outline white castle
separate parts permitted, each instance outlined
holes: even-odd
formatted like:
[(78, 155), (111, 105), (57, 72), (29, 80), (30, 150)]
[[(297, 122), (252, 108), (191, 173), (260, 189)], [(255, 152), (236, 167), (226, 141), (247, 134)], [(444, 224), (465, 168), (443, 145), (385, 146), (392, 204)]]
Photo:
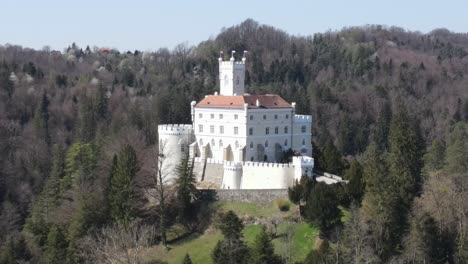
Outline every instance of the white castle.
[[(160, 142), (160, 146), (164, 146), (164, 169), (172, 177), (176, 177), (175, 168), (187, 151), (194, 162), (194, 173), (200, 183), (206, 182), (219, 189), (284, 189), (293, 185), (296, 179), (300, 179), (302, 175), (312, 176), (314, 161), (312, 157), (312, 117), (308, 115), (295, 115), (295, 102), (290, 104), (278, 95), (271, 94), (259, 95), (246, 94), (244, 85), (245, 77), (245, 51), (241, 61), (235, 61), (233, 50), (230, 60), (224, 61), (221, 53), (219, 61), (220, 94), (207, 95), (200, 102), (191, 101), (191, 115), (192, 125), (187, 124), (177, 125), (159, 125), (158, 130)], [(284, 163), (287, 150), (292, 150), (295, 154), (292, 158), (292, 163)]]

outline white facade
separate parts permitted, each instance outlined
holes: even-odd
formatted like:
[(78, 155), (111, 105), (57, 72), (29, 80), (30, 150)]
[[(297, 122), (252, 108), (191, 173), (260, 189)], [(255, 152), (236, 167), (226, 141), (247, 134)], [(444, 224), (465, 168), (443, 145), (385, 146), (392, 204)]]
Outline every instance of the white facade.
[[(295, 115), (295, 103), (289, 104), (277, 95), (254, 95), (244, 94), (245, 64), (245, 57), (236, 62), (233, 57), (228, 61), (219, 60), (220, 74), (220, 94), (208, 95), (198, 103), (191, 102), (192, 125), (160, 125), (158, 129), (160, 141), (165, 148), (168, 172), (175, 177), (175, 167), (186, 150), (197, 164), (196, 176), (200, 181), (215, 182), (220, 188), (231, 189), (282, 189), (292, 186), (295, 180), (300, 178), (304, 174), (311, 176), (314, 162), (312, 158), (312, 117), (308, 115)], [(290, 149), (296, 154), (292, 163), (287, 163), (284, 153)], [(209, 168), (218, 168), (223, 165), (223, 175), (213, 175)]]

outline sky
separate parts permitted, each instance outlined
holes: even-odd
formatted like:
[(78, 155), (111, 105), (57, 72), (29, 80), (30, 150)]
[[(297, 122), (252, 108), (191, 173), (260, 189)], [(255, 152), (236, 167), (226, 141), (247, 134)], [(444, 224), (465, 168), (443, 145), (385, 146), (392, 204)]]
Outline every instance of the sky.
[(134, 0), (130, 1), (112, 0), (81, 0), (77, 1), (61, 0), (0, 0), (0, 45), (13, 44), (38, 49), (47, 45), (56, 50), (62, 50), (74, 42), (80, 47), (92, 46), (116, 48), (122, 51), (131, 50), (153, 51), (165, 47), (171, 49), (181, 43), (196, 45), (202, 41), (215, 37), (222, 29), (238, 24), (247, 19), (251, 18), (262, 24), (270, 25), (283, 30), (291, 34), (305, 36), (330, 30), (339, 30), (344, 27), (376, 24), (401, 27), (405, 29), (426, 33), (436, 28), (446, 28), (455, 32), (468, 33), (468, 0), (340, 0), (278, 1), (250, 0), (223, 1), (205, 0), (191, 1), (169, 0), (165, 1), (153, 0)]

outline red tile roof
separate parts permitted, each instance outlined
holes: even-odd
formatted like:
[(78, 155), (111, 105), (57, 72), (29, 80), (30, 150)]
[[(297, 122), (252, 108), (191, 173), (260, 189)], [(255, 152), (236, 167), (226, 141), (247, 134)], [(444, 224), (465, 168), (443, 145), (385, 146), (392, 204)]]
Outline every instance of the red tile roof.
[[(249, 109), (266, 108), (291, 108), (292, 106), (282, 98), (278, 95), (267, 94), (265, 95), (250, 95), (247, 94), (243, 95), (235, 96), (213, 95), (209, 95), (196, 104), (196, 107), (203, 107), (236, 108), (244, 108), (244, 103), (247, 103)], [(259, 100), (259, 107), (256, 106), (256, 101)]]

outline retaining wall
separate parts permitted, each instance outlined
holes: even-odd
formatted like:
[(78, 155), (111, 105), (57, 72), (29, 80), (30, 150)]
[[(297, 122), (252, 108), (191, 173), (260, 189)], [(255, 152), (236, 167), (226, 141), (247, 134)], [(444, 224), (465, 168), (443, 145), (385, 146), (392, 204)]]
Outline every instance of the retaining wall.
[(276, 199), (280, 198), (288, 201), (288, 189), (269, 189), (247, 190), (232, 190), (220, 189), (218, 190), (201, 190), (202, 198), (208, 201), (214, 201), (237, 202), (243, 202), (259, 204), (265, 205), (273, 203)]

